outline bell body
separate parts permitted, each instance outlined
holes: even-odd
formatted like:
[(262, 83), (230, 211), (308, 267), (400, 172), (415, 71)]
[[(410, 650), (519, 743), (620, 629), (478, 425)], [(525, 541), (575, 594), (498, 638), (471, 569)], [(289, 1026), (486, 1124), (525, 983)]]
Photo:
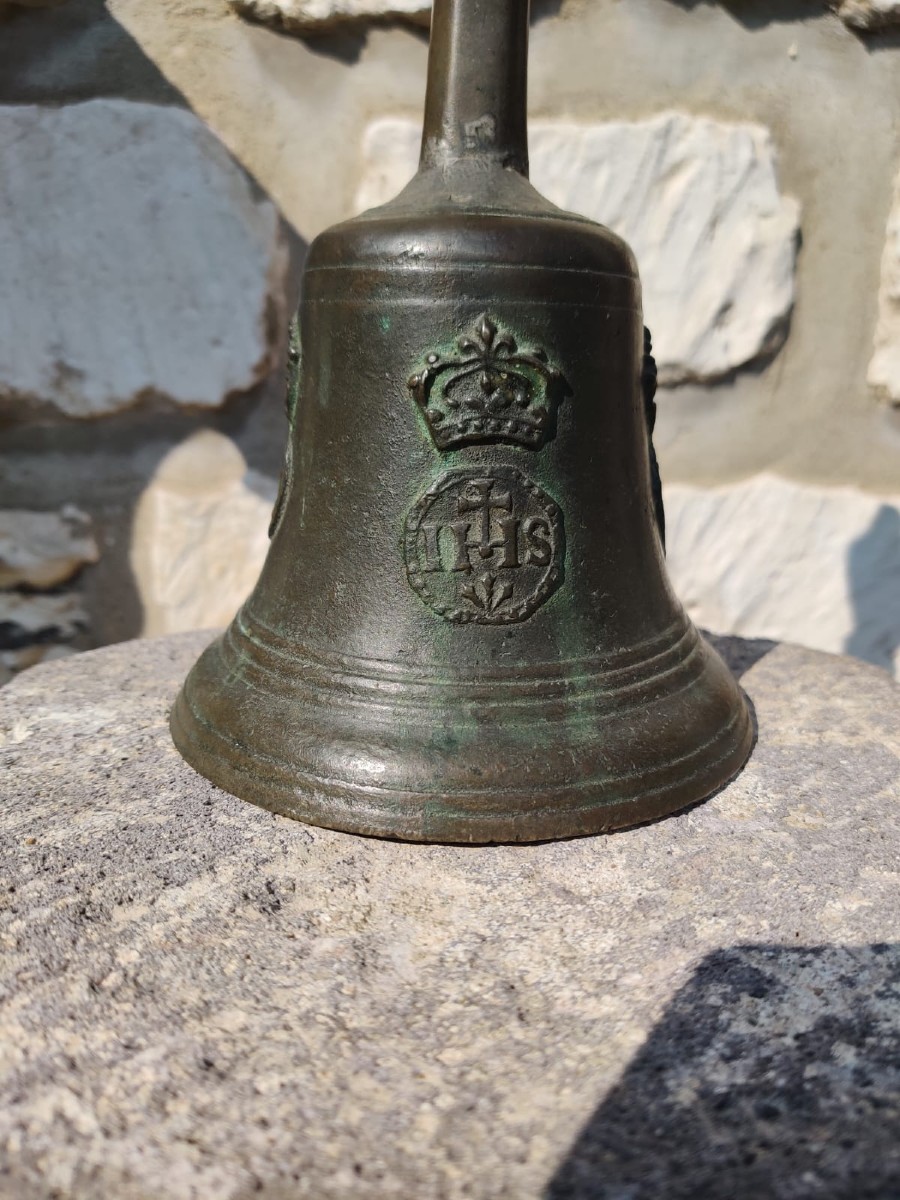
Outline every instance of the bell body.
[[(534, 192), (505, 143), (496, 154), (497, 127), (459, 119), (460, 141), (427, 137), (423, 171), (396, 202), (321, 235), (310, 250), (300, 312), (302, 360), (286, 473), (263, 577), (229, 630), (205, 652), (189, 677), (171, 715), (174, 740), (187, 760), (222, 788), (288, 816), (357, 833), (446, 842), (529, 841), (599, 832), (659, 817), (707, 797), (741, 769), (753, 736), (747, 703), (724, 664), (688, 621), (668, 582), (651, 487), (650, 443), (641, 384), (644, 350), (640, 287), (631, 251), (606, 229), (559, 211)], [(451, 19), (465, 0), (438, 2), (434, 20)], [(496, 0), (512, 12), (518, 0)]]

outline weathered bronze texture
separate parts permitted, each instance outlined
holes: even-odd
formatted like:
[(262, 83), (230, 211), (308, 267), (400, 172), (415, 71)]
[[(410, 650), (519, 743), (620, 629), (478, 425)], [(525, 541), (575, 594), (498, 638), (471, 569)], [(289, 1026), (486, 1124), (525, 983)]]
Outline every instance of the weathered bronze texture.
[(529, 185), (526, 128), (527, 0), (435, 0), (421, 171), (396, 201), (323, 233), (311, 247), (299, 316), (301, 352), (289, 393), (290, 441), (270, 552), (260, 582), (227, 633), (207, 650), (190, 675), (172, 713), (172, 735), (186, 759), (222, 788), (288, 816), (357, 833), (446, 842), (530, 841), (606, 831), (668, 814), (710, 795), (740, 770), (751, 748), (748, 705), (724, 664), (692, 626), (672, 593), (664, 568), (662, 503), (651, 440), (656, 375), (643, 329), (639, 279), (630, 249), (607, 229), (553, 207)]

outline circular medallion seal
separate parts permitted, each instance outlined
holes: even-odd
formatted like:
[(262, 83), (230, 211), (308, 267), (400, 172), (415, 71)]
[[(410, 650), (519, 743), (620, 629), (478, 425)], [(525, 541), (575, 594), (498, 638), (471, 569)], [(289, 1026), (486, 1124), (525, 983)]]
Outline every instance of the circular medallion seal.
[(564, 554), (563, 516), (558, 504), (534, 482), (515, 468), (500, 466), (494, 468), (452, 470), (442, 474), (417, 502), (406, 519), (404, 542), (407, 574), (412, 587), (435, 612), (449, 622), (501, 625), (525, 621), (550, 597), (562, 581)]

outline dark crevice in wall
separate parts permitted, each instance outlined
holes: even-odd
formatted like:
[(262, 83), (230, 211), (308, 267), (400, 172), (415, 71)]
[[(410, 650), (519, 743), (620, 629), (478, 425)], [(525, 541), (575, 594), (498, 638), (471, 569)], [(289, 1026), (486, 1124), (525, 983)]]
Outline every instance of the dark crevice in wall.
[(688, 11), (700, 7), (713, 7), (721, 9), (746, 28), (753, 30), (763, 28), (774, 23), (790, 23), (816, 19), (833, 14), (833, 8), (824, 0), (669, 0), (673, 4)]

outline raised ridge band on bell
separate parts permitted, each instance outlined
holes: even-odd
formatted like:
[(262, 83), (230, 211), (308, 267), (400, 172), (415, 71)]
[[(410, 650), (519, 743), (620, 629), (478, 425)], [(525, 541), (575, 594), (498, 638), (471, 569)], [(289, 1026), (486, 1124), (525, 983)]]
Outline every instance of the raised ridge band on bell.
[[(526, 707), (531, 702), (539, 705), (556, 700), (625, 703), (628, 693), (667, 682), (673, 688), (673, 673), (682, 674), (681, 686), (688, 686), (696, 674), (695, 660), (700, 640), (695, 628), (686, 619), (675, 623), (662, 635), (610, 658), (578, 659), (531, 666), (527, 671), (493, 667), (476, 680), (453, 676), (448, 670), (427, 672), (408, 665), (336, 655), (316, 654), (309, 648), (284, 639), (243, 610), (232, 627), (223, 635), (221, 652), (226, 670), (241, 670), (244, 679), (296, 696), (318, 692), (343, 693), (350, 703), (416, 706), (423, 694), (433, 706), (436, 701), (494, 707)], [(247, 655), (244, 642), (236, 643), (239, 636), (253, 644), (252, 656)]]

